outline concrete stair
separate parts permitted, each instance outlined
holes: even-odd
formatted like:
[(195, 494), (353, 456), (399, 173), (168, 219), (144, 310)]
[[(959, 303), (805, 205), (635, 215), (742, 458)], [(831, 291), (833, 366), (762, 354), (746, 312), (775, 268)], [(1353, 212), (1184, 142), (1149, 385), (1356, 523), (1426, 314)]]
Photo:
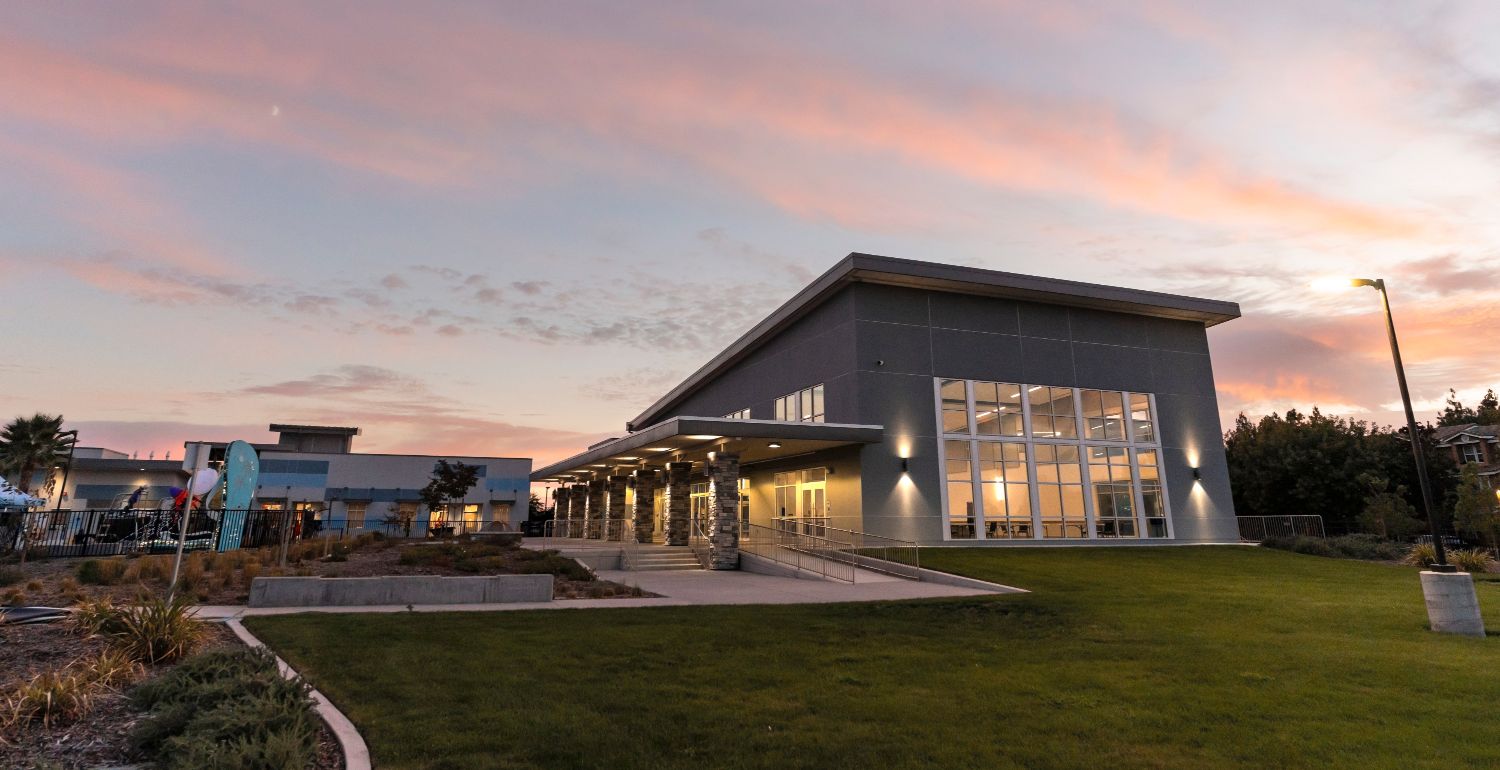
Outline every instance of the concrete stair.
[(696, 570), (702, 568), (692, 550), (686, 547), (678, 547), (641, 545), (636, 547), (631, 560), (633, 569), (640, 571)]

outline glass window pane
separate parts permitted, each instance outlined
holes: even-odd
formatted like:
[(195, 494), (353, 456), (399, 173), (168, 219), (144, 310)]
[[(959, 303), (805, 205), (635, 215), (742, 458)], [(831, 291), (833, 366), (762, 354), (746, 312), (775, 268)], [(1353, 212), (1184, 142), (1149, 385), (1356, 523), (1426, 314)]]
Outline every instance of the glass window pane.
[(1021, 517), (1029, 521), (1031, 513), (1029, 502), (1030, 487), (1024, 483), (1006, 483), (1006, 490), (1007, 512), (1013, 518)]
[(941, 384), (941, 396), (943, 420), (943, 432), (948, 433), (969, 433), (967, 400), (964, 380), (943, 380)]
[(824, 398), (824, 386), (820, 384), (816, 386), (812, 389), (813, 401), (813, 420), (819, 422), (823, 422), (825, 417)]
[(971, 539), (976, 536), (974, 522), (973, 486), (969, 483), (949, 483), (948, 488), (948, 513), (951, 539)]
[(968, 480), (972, 478), (972, 472), (970, 462), (970, 441), (945, 441), (945, 459), (947, 476), (951, 481)]
[(978, 442), (978, 456), (981, 481), (998, 481), (1003, 480), (1003, 469), (1000, 458), (1001, 446), (992, 442)]
[(1136, 393), (1130, 393), (1130, 403), (1131, 419), (1134, 432), (1134, 438), (1135, 442), (1155, 443), (1154, 422), (1150, 407), (1150, 400), (1148, 394)]

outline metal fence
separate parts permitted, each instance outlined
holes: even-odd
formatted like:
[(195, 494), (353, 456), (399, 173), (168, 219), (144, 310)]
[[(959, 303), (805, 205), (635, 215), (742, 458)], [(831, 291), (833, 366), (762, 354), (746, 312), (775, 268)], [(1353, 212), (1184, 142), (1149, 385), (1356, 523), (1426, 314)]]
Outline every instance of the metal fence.
[[(176, 550), (182, 528), (182, 510), (110, 510), (92, 509), (0, 512), (0, 553), (16, 553), (25, 548), (27, 558), (42, 558), (170, 553)], [(494, 529), (494, 524), (470, 520), (418, 520), (408, 523), (398, 519), (360, 519), (328, 518), (316, 512), (305, 511), (194, 509), (187, 521), (184, 549), (222, 551), (270, 546), (312, 538), (340, 538), (375, 531), (391, 537), (447, 537)]]
[(1273, 537), (1294, 537), (1298, 536), (1327, 537), (1321, 515), (1282, 515), (1280, 516), (1238, 516), (1239, 537), (1242, 542), (1260, 542)]

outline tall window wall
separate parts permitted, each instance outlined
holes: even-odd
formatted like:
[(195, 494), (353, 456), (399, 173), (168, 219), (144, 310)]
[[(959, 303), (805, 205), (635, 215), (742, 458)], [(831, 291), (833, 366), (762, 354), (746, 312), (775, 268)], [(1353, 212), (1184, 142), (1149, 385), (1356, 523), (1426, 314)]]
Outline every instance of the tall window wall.
[(949, 539), (1170, 538), (1169, 516), (1160, 471), (1160, 449), (1153, 396), (1143, 393), (939, 378), (935, 383), (945, 472), (944, 495)]

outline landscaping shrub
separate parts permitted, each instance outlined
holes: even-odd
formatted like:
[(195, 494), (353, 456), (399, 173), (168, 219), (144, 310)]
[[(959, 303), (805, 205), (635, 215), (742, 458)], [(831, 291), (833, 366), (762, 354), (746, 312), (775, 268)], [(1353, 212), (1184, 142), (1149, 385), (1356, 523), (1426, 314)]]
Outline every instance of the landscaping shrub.
[(1306, 536), (1299, 536), (1295, 537), (1278, 537), (1268, 538), (1260, 544), (1265, 547), (1286, 550), (1301, 554), (1328, 557), (1334, 557), (1340, 555), (1324, 539)]
[(1398, 561), (1406, 554), (1406, 548), (1396, 543), (1373, 534), (1351, 534), (1330, 539), (1327, 544), (1341, 556), (1357, 559), (1381, 561)]
[(26, 594), (20, 587), (11, 587), (5, 591), (3, 595), (0, 595), (0, 604), (15, 606), (23, 605), (25, 602)]
[(1403, 561), (1404, 563), (1415, 566), (1424, 567), (1430, 566), (1436, 559), (1434, 546), (1430, 543), (1418, 543), (1409, 549)]
[(213, 651), (192, 657), (158, 679), (138, 686), (130, 694), (135, 705), (150, 712), (131, 734), (131, 745), (137, 750), (157, 760), (162, 768), (299, 768), (311, 765), (316, 751), (316, 720), (305, 682), (284, 679), (277, 670), (274, 656), (264, 649), (237, 649)]
[(69, 618), (69, 622), (75, 632), (83, 635), (112, 634), (120, 630), (119, 622), (121, 610), (107, 598), (87, 599), (75, 606)]
[(528, 559), (517, 565), (517, 572), (521, 574), (550, 574), (570, 580), (584, 582), (594, 581), (596, 577), (594, 573), (575, 560), (560, 556), (554, 552), (539, 553), (537, 558)]
[(120, 647), (136, 659), (148, 663), (170, 662), (188, 654), (196, 647), (203, 635), (203, 624), (190, 615), (191, 602), (188, 596), (179, 592), (170, 601), (159, 597), (143, 597), (138, 603), (121, 609), (115, 626), (106, 631)]
[(24, 579), (24, 575), (23, 571), (16, 567), (5, 566), (0, 568), (0, 587), (9, 586), (20, 582)]
[(5, 696), (4, 707), (0, 712), (0, 726), (8, 731), (23, 722), (40, 721), (45, 726), (77, 720), (88, 712), (96, 695), (102, 690), (116, 688), (138, 679), (142, 672), (141, 666), (121, 651), (108, 650), (95, 656), (76, 660), (59, 669), (43, 672)]
[(241, 570), (243, 586), (247, 591), (250, 587), (251, 583), (260, 573), (262, 564), (258, 561), (249, 561), (244, 564)]
[(126, 566), (122, 559), (88, 559), (79, 564), (77, 571), (77, 579), (82, 583), (92, 585), (114, 585), (119, 583), (125, 574)]
[(1448, 552), (1449, 562), (1463, 571), (1473, 573), (1485, 573), (1490, 571), (1495, 564), (1495, 560), (1486, 549), (1478, 548), (1471, 549), (1456, 549)]

